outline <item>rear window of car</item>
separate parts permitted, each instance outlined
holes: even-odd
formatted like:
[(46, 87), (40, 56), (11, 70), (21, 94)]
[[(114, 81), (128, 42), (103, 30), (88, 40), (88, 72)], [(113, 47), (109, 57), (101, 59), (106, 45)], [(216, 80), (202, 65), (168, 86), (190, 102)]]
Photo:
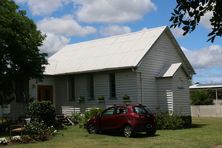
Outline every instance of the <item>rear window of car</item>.
[(134, 112), (138, 114), (152, 114), (152, 113), (149, 108), (148, 108), (145, 106), (135, 106), (134, 108)]

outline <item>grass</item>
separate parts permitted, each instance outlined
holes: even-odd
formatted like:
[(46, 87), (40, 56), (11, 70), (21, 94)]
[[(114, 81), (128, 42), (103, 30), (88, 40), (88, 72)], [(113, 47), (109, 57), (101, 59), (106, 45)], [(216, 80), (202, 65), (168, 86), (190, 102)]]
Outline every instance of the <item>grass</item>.
[(85, 129), (81, 129), (76, 127), (69, 127), (65, 130), (64, 130), (52, 139), (48, 141), (30, 144), (25, 144), (11, 145), (8, 147), (29, 148), (43, 148), (47, 147), (60, 148), (97, 148), (101, 147), (110, 148), (133, 148), (137, 147), (142, 148), (172, 148), (172, 147), (179, 148), (208, 148), (215, 144), (222, 144), (222, 118), (193, 118), (193, 128), (188, 129), (176, 130), (161, 130), (157, 131), (156, 135), (152, 137), (146, 137), (145, 135), (139, 134), (134, 138), (126, 138), (119, 135), (104, 135), (100, 134), (96, 135), (89, 135)]

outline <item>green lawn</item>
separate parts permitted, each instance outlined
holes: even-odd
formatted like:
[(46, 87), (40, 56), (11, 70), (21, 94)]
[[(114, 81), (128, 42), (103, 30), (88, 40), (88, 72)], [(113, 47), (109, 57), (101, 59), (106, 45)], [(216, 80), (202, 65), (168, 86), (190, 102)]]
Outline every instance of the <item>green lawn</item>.
[(89, 135), (85, 129), (80, 129), (76, 127), (68, 127), (68, 129), (61, 131), (61, 133), (56, 136), (51, 140), (45, 142), (41, 142), (32, 144), (27, 144), (13, 145), (15, 146), (10, 145), (10, 147), (28, 148), (32, 147), (41, 148), (49, 147), (56, 148), (96, 148), (100, 147), (105, 148), (115, 148), (119, 147), (126, 148), (136, 148), (134, 147), (143, 148), (153, 147), (158, 148), (158, 147), (163, 148), (171, 147), (179, 148), (183, 147), (192, 148), (208, 148), (215, 144), (222, 144), (222, 118), (194, 118), (193, 121), (194, 127), (189, 129), (177, 130), (161, 130), (157, 131), (156, 136), (152, 137), (146, 137), (141, 134), (134, 138), (126, 138), (121, 136), (101, 135), (103, 134), (95, 135)]

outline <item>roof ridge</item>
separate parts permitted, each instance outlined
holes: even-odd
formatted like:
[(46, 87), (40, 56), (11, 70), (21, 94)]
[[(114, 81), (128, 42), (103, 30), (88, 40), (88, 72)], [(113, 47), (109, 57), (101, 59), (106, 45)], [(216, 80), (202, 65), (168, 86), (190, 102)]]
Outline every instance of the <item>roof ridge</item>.
[(163, 30), (168, 26), (158, 26), (160, 27), (148, 28), (144, 28), (140, 30), (132, 32), (121, 34), (110, 36), (98, 38), (90, 40), (83, 41), (79, 42), (66, 45), (66, 46), (64, 47), (69, 46), (85, 43), (87, 42), (91, 42), (107, 39), (119, 37), (126, 36), (142, 32), (146, 31), (147, 32), (148, 31), (160, 29), (162, 28)]

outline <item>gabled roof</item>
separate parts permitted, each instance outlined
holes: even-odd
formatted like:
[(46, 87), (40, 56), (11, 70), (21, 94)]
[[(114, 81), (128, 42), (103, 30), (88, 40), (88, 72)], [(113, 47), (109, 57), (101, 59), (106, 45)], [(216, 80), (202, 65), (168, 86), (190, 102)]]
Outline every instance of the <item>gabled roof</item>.
[(174, 63), (168, 66), (164, 67), (157, 77), (158, 78), (162, 78), (173, 77), (177, 70), (181, 67), (182, 63)]
[(44, 74), (47, 75), (56, 75), (76, 73), (81, 73), (99, 71), (112, 70), (117, 69), (136, 68), (139, 63), (143, 58), (156, 41), (165, 30), (170, 30), (165, 26), (160, 27), (149, 29), (144, 29), (140, 31), (126, 34), (120, 35), (94, 40), (73, 44), (68, 45), (63, 48), (56, 53), (48, 59), (48, 63), (49, 63), (46, 67)]

